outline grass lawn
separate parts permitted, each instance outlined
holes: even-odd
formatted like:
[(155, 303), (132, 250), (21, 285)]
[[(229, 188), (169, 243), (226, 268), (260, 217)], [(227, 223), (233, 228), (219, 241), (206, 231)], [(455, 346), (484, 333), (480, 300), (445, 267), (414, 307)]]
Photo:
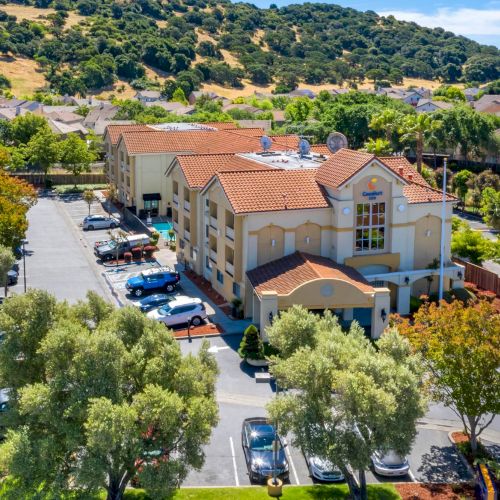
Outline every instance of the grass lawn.
[[(270, 498), (265, 487), (244, 487), (242, 488), (182, 488), (174, 495), (174, 500), (262, 500)], [(283, 489), (283, 494), (282, 498), (286, 500), (313, 500), (348, 499), (348, 489), (346, 484), (338, 485), (296, 486), (285, 486)], [(371, 500), (398, 500), (401, 498), (392, 484), (368, 485), (368, 498)], [(128, 490), (125, 496), (126, 500), (150, 500), (139, 490)]]

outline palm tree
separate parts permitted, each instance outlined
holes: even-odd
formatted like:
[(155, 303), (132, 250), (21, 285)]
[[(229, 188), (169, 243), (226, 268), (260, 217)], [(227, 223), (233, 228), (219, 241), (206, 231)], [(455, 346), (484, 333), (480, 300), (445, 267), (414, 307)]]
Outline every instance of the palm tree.
[(422, 173), (423, 155), (424, 147), (433, 133), (441, 127), (441, 122), (432, 118), (429, 114), (423, 113), (417, 114), (407, 115), (402, 122), (399, 129), (401, 136), (401, 140), (409, 144), (414, 144), (415, 146), (417, 165), (417, 172)]
[(373, 116), (370, 122), (369, 127), (375, 131), (384, 132), (386, 141), (388, 141), (391, 146), (393, 145), (393, 134), (398, 131), (401, 122), (403, 118), (403, 114), (393, 109), (386, 109), (378, 113)]
[(390, 144), (387, 140), (379, 138), (375, 139), (370, 138), (365, 144), (364, 150), (369, 153), (375, 154), (377, 156), (387, 156), (392, 153), (392, 149)]

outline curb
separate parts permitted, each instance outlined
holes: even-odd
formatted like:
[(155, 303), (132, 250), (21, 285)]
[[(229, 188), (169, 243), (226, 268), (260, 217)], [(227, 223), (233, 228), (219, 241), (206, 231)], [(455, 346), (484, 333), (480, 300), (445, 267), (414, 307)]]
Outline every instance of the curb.
[(108, 262), (104, 262), (102, 263), (103, 267), (108, 268), (117, 268), (126, 267), (132, 265), (144, 265), (154, 263), (156, 263), (160, 268), (161, 266), (157, 259), (152, 259), (147, 261), (141, 262), (132, 262), (120, 264), (116, 265), (116, 263), (112, 264)]
[(472, 477), (472, 479), (468, 481), (463, 481), (465, 482), (474, 483), (475, 485), (475, 473), (474, 471), (464, 456), (459, 449), (457, 445), (454, 441), (451, 435), (455, 432), (462, 432), (459, 430), (453, 430), (447, 433), (447, 435), (450, 442), (456, 451), (458, 456), (460, 460), (467, 470)]

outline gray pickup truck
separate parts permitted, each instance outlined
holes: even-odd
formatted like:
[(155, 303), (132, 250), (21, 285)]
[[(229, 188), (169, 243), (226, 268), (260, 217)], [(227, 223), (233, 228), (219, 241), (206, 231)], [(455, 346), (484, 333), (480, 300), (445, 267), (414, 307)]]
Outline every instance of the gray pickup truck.
[(130, 251), (133, 248), (148, 245), (150, 244), (150, 238), (145, 234), (136, 234), (134, 235), (130, 235), (118, 240), (111, 240), (94, 248), (94, 254), (103, 261), (111, 260), (117, 258), (121, 258), (125, 253)]

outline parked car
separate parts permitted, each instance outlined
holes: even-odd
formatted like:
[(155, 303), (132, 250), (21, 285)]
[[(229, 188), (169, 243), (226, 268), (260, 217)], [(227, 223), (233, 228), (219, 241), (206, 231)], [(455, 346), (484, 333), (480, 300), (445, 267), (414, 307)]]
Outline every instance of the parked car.
[(315, 455), (309, 455), (304, 452), (304, 456), (311, 476), (312, 477), (320, 481), (329, 482), (343, 481), (344, 477), (341, 471), (334, 465), (330, 461), (326, 459), (321, 458)]
[(382, 476), (404, 476), (408, 474), (410, 467), (408, 460), (404, 457), (402, 457), (394, 451), (391, 450), (386, 453), (376, 452), (371, 457), (372, 462), (375, 473)]
[(5, 430), (4, 417), (5, 413), (9, 410), (9, 389), (0, 389), (0, 440), (4, 439)]
[(136, 234), (132, 235), (129, 235), (122, 239), (108, 241), (104, 244), (94, 247), (94, 254), (99, 258), (104, 261), (113, 259), (117, 257), (119, 258), (123, 257), (124, 253), (128, 252), (133, 248), (148, 245), (150, 244), (150, 238), (145, 234)]
[(126, 289), (132, 294), (137, 297), (140, 297), (146, 293), (159, 292), (157, 291), (163, 290), (171, 294), (175, 289), (176, 285), (180, 280), (180, 274), (169, 267), (165, 266), (166, 267), (153, 268), (149, 269), (134, 277), (128, 279), (126, 283)]
[(84, 230), (105, 229), (113, 229), (119, 226), (120, 222), (117, 218), (101, 215), (90, 215), (85, 217), (83, 221), (82, 226)]
[(154, 294), (144, 298), (136, 303), (134, 304), (143, 312), (147, 312), (153, 309), (158, 308), (174, 300), (174, 296), (165, 294)]
[[(284, 449), (286, 444), (282, 438), (277, 434), (274, 426), (265, 418), (258, 417), (256, 418), (248, 418), (243, 421), (242, 430), (242, 444), (249, 475), (251, 481), (260, 482), (264, 482), (276, 472), (277, 476), (284, 480), (288, 480), (289, 474), (289, 465)], [(276, 438), (278, 442), (277, 462), (275, 463), (273, 444)]]
[(148, 317), (162, 322), (168, 326), (172, 326), (187, 323), (190, 321), (192, 325), (197, 326), (201, 324), (203, 320), (207, 318), (207, 315), (205, 307), (201, 299), (184, 296), (177, 296), (175, 299), (158, 309), (155, 309), (147, 313)]
[(7, 282), (8, 286), (11, 286), (17, 284), (18, 280), (18, 273), (14, 268), (10, 270), (9, 270), (7, 274)]

